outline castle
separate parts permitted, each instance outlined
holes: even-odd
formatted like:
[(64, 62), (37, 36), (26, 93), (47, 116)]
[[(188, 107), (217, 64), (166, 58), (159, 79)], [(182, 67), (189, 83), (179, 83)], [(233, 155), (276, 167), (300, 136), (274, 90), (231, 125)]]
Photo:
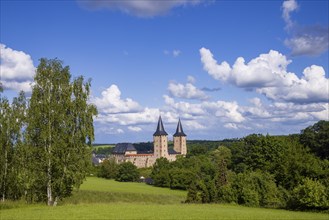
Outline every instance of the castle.
[(152, 166), (155, 163), (156, 159), (163, 157), (168, 159), (170, 161), (175, 161), (177, 155), (181, 155), (185, 156), (187, 152), (186, 139), (186, 135), (183, 130), (180, 118), (178, 122), (176, 131), (173, 137), (174, 149), (168, 149), (168, 135), (164, 128), (162, 120), (160, 115), (158, 122), (157, 128), (153, 136), (153, 153), (146, 153), (138, 152), (134, 146), (130, 143), (120, 143), (116, 145), (112, 153), (112, 157), (114, 157), (117, 163), (127, 162), (129, 161), (139, 168), (148, 167)]

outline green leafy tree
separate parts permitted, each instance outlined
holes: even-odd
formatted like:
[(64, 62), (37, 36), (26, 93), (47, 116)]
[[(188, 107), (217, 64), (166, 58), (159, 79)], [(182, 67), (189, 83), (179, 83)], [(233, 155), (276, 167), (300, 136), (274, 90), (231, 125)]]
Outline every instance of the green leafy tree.
[(17, 183), (15, 175), (15, 149), (18, 145), (22, 145), (23, 137), (23, 132), (22, 128), (25, 121), (26, 104), (26, 100), (24, 92), (20, 92), (19, 97), (15, 97), (11, 105), (10, 105), (8, 100), (0, 95), (0, 141), (1, 149), (0, 166), (1, 164), (0, 173), (0, 182), (1, 200), (5, 201), (6, 197), (17, 199), (18, 195), (16, 194), (20, 191), (17, 187)]
[(237, 198), (237, 202), (244, 205), (258, 207), (258, 206), (265, 207), (280, 207), (284, 204), (282, 192), (278, 189), (274, 181), (273, 176), (267, 173), (258, 171), (256, 172), (251, 172), (239, 173), (235, 178), (232, 183), (232, 187), (236, 193)]
[(116, 177), (115, 179), (116, 181), (125, 182), (134, 182), (138, 180), (139, 178), (139, 174), (138, 170), (136, 166), (130, 162), (125, 162), (120, 164), (119, 164)]
[(94, 139), (93, 120), (93, 116), (97, 114), (96, 107), (88, 103), (91, 85), (90, 81), (84, 82), (83, 76), (76, 78), (72, 83), (70, 71), (68, 66), (63, 67), (62, 62), (56, 59), (51, 60), (41, 59), (35, 75), (34, 82), (28, 115), (28, 123), (26, 131), (26, 138), (27, 144), (35, 151), (35, 171), (38, 175), (36, 191), (40, 194), (39, 199), (46, 200), (48, 205), (56, 205), (58, 200), (71, 194), (73, 187), (79, 187), (88, 172), (88, 167), (91, 163), (90, 157), (91, 153), (91, 143)]
[(192, 182), (194, 178), (195, 174), (191, 170), (182, 168), (173, 167), (169, 172), (170, 180), (170, 188), (173, 189), (179, 189), (186, 190)]
[(300, 141), (304, 146), (308, 147), (319, 157), (323, 159), (329, 159), (329, 121), (326, 121), (322, 120), (309, 127), (301, 131), (300, 140)]
[(151, 177), (153, 179), (153, 183), (155, 186), (166, 187), (170, 187), (170, 179), (169, 170), (171, 169), (171, 165), (168, 159), (166, 158), (160, 157), (162, 158), (158, 158), (152, 168)]
[(306, 177), (310, 178), (314, 178), (323, 179), (328, 177), (329, 170), (327, 165), (317, 157), (313, 154), (309, 152), (309, 149), (300, 144), (297, 137), (291, 136), (283, 137), (285, 143), (284, 144), (285, 151), (274, 167), (277, 168), (272, 171), (273, 175), (274, 174), (277, 184), (283, 186), (286, 190), (291, 190), (299, 184)]

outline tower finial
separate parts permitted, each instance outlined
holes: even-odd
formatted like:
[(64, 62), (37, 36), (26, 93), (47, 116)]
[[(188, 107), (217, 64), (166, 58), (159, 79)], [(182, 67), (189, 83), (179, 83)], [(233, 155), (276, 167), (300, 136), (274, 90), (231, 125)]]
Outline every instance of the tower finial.
[(159, 118), (156, 132), (152, 135), (155, 136), (168, 135), (165, 130), (163, 124), (162, 119), (160, 114)]

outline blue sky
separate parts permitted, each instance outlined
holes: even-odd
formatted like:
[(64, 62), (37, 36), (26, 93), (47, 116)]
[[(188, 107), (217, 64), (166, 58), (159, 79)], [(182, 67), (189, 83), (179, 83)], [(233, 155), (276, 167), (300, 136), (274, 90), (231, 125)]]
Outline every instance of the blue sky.
[(95, 121), (96, 143), (105, 143), (151, 141), (158, 117), (161, 113), (166, 130), (170, 135), (174, 133), (179, 116), (189, 139), (218, 139), (240, 137), (253, 133), (285, 134), (296, 133), (319, 120), (329, 120), (328, 93), (328, 1), (214, 1), (192, 0), (152, 1), (148, 0), (122, 1), (87, 1), (1, 1), (1, 30), (0, 34), (1, 52), (1, 81), (5, 88), (4, 95), (11, 99), (21, 88), (29, 94), (34, 73), (40, 58), (59, 58), (69, 65), (73, 76), (83, 75), (87, 78), (92, 78), (92, 95), (89, 100), (98, 107), (99, 114)]

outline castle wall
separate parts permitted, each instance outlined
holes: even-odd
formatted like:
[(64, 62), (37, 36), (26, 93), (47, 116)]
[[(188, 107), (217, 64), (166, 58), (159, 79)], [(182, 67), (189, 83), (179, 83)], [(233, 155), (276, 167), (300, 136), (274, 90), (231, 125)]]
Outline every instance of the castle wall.
[[(121, 154), (119, 155), (112, 155), (115, 159), (116, 163), (130, 162), (132, 163), (139, 168), (144, 168), (153, 166), (153, 164), (157, 161), (155, 160), (161, 157), (156, 157), (152, 154), (141, 154), (127, 155)], [(181, 154), (167, 154), (166, 158), (171, 162), (176, 160), (176, 156)]]
[(132, 163), (139, 168), (143, 168), (152, 166), (155, 162), (157, 158), (155, 158), (152, 154), (150, 155), (130, 155), (126, 157), (126, 162), (130, 161)]

